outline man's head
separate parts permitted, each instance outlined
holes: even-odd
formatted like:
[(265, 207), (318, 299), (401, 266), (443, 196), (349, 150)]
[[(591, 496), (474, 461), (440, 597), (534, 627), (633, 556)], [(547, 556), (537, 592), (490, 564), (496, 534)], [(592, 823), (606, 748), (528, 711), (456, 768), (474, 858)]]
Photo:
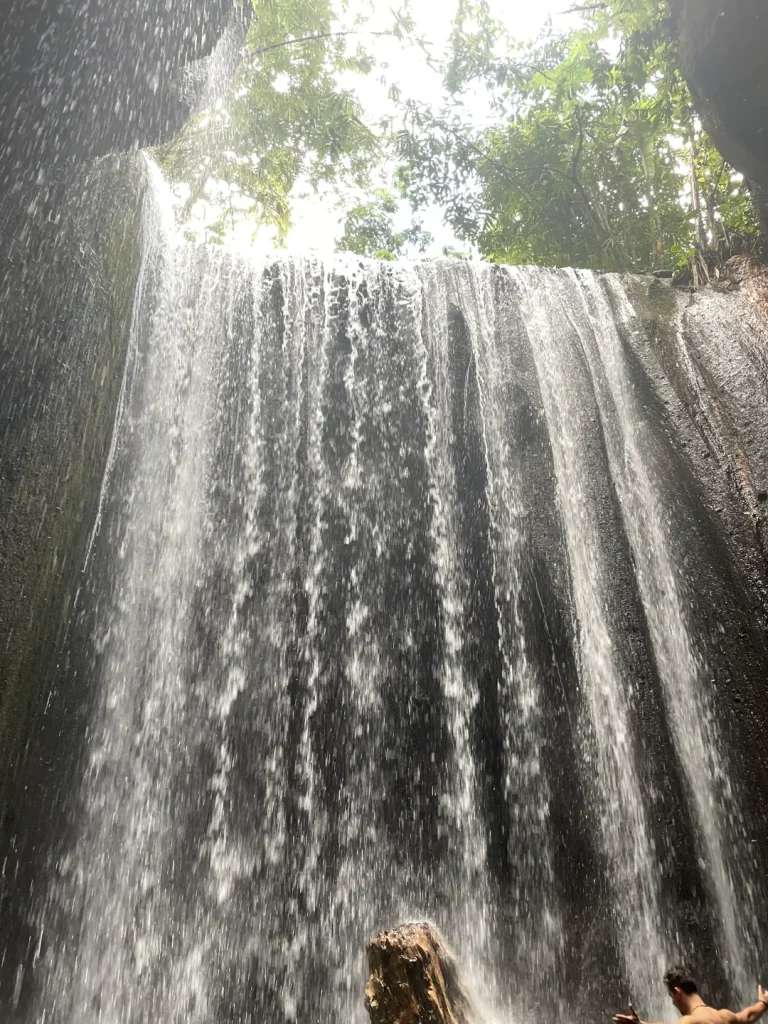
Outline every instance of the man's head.
[(692, 997), (698, 996), (698, 988), (696, 982), (684, 967), (675, 967), (668, 970), (664, 976), (664, 982), (675, 1006), (683, 1015), (689, 1012)]

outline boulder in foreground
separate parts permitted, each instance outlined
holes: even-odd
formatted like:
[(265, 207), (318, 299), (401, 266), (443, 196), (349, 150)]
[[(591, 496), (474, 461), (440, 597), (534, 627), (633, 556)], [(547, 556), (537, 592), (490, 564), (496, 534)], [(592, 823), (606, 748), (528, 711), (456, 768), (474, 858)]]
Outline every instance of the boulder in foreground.
[(478, 1024), (470, 999), (460, 980), (455, 958), (448, 950), (438, 930), (430, 923), (410, 923), (391, 931), (378, 932), (369, 942), (367, 952), (370, 972), (365, 992), (365, 1000), (372, 1024)]

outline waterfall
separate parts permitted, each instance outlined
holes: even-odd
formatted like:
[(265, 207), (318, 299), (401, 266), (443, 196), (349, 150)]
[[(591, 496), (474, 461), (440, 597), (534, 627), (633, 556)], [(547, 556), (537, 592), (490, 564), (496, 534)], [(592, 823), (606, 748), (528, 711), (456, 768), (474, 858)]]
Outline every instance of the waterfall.
[[(143, 223), (143, 255), (120, 405), (89, 561), (96, 609), (94, 697), (72, 833), (39, 902), (34, 1019), (44, 1024), (242, 1021), (363, 1021), (364, 945), (374, 931), (412, 918), (434, 919), (455, 946), (489, 1021), (517, 1021), (618, 1008), (628, 993), (646, 1016), (664, 1013), (663, 968), (705, 936), (731, 989), (745, 996), (758, 958), (758, 874), (744, 822), (742, 784), (720, 718), (711, 629), (701, 614), (695, 562), (715, 565), (706, 537), (691, 526), (692, 485), (675, 489), (680, 464), (637, 351), (646, 343), (630, 281), (580, 272), (494, 267), (446, 261), (386, 264), (357, 258), (263, 257), (188, 242), (174, 225), (166, 185), (150, 165)], [(681, 349), (688, 330), (684, 303), (669, 299)]]

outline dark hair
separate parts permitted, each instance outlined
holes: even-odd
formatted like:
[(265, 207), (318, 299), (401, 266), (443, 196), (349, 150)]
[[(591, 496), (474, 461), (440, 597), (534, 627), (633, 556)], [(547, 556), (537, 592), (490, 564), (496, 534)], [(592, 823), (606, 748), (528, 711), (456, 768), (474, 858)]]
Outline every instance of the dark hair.
[(678, 988), (687, 995), (691, 995), (698, 992), (697, 984), (686, 969), (678, 966), (669, 969), (664, 976), (664, 982), (670, 993), (673, 989)]

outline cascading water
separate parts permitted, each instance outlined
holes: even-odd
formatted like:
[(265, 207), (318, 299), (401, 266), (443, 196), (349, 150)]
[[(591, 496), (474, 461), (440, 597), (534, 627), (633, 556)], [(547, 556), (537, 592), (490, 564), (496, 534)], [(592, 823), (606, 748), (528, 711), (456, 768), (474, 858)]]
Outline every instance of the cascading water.
[(630, 707), (635, 699), (633, 667), (616, 641), (615, 610), (607, 598), (613, 583), (615, 550), (602, 543), (600, 513), (608, 476), (591, 473), (584, 450), (594, 446), (599, 427), (599, 410), (589, 369), (584, 362), (581, 339), (573, 324), (571, 304), (580, 297), (577, 288), (569, 296), (571, 303), (561, 305), (553, 301), (561, 274), (552, 281), (516, 270), (526, 305), (526, 322), (542, 389), (542, 399), (551, 439), (564, 529), (569, 556), (575, 611), (579, 632), (579, 671), (594, 747), (594, 759), (599, 781), (594, 794), (599, 806), (600, 828), (615, 887), (614, 902), (632, 923), (624, 949), (631, 986), (647, 1000), (666, 960), (657, 881), (658, 868), (643, 797), (641, 779), (630, 723)]
[[(374, 930), (422, 915), (434, 919), (454, 943), (490, 1017), (508, 1021), (592, 1011), (611, 988), (619, 1004), (626, 988), (647, 1015), (662, 1012), (660, 975), (667, 956), (690, 948), (692, 931), (671, 895), (676, 860), (697, 851), (689, 871), (721, 963), (738, 989), (751, 979), (758, 950), (751, 926), (758, 886), (708, 685), (707, 642), (692, 611), (685, 512), (677, 504), (654, 412), (633, 380), (630, 347), (636, 312), (621, 279), (560, 271), (510, 270), (458, 263), (378, 264), (351, 257), (262, 259), (185, 242), (173, 225), (162, 179), (150, 166), (141, 270), (119, 433), (93, 559), (110, 585), (98, 596), (95, 694), (73, 839), (39, 908), (35, 1021), (64, 1022), (363, 1020), (364, 942)], [(680, 830), (681, 854), (664, 830), (671, 820)]]

